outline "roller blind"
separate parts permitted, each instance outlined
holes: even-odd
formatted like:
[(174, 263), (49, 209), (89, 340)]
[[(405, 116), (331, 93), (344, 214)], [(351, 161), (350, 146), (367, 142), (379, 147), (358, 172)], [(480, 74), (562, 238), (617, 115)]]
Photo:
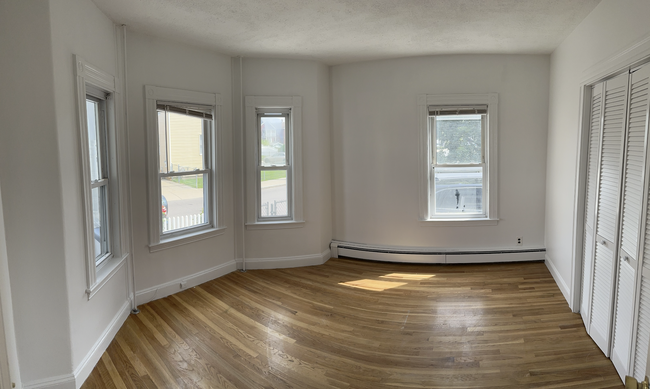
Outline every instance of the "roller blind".
[(191, 106), (186, 106), (177, 104), (173, 104), (157, 103), (157, 110), (162, 111), (171, 112), (184, 115), (201, 118), (207, 120), (211, 120), (213, 119), (211, 107)]
[(461, 115), (487, 114), (488, 109), (487, 105), (480, 105), (476, 106), (428, 106), (429, 116)]

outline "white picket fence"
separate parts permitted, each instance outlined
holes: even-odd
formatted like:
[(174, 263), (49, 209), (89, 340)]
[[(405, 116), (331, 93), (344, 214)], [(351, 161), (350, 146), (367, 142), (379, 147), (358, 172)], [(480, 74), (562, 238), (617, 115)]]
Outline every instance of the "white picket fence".
[(190, 227), (198, 225), (205, 223), (205, 217), (203, 213), (199, 214), (178, 216), (172, 217), (168, 217), (163, 219), (163, 232), (184, 228)]

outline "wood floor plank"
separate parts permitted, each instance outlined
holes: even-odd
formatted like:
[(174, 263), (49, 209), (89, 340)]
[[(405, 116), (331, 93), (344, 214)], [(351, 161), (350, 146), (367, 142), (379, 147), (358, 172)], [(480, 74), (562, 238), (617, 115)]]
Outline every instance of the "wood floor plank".
[(612, 364), (586, 333), (580, 316), (571, 311), (544, 263), (436, 265), (382, 263), (339, 258), (330, 260), (324, 265), (301, 268), (236, 272), (140, 307), (141, 313), (129, 317), (84, 384), (82, 388), (297, 388), (301, 389), (340, 388), (465, 388), (469, 389), (526, 388), (624, 388)]

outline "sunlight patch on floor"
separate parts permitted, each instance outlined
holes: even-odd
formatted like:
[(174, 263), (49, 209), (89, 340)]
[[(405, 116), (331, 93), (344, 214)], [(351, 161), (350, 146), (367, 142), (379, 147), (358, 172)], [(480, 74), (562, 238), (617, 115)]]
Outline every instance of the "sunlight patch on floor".
[(368, 279), (361, 279), (363, 280), (358, 280), (338, 283), (339, 285), (343, 285), (351, 287), (356, 288), (373, 291), (383, 291), (387, 289), (391, 289), (408, 284), (403, 282), (397, 282), (383, 281)]

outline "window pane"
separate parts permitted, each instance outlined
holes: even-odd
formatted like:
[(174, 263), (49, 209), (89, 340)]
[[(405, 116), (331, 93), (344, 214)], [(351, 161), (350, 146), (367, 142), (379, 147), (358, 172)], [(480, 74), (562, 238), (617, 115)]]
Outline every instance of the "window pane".
[(92, 191), (93, 226), (94, 246), (94, 252), (96, 261), (102, 257), (108, 252), (107, 231), (107, 226), (105, 218), (106, 212), (106, 195), (105, 197), (106, 186), (93, 188)]
[(285, 217), (289, 216), (288, 201), (287, 170), (264, 170), (260, 172), (261, 188), (261, 204), (260, 217)]
[(261, 135), (261, 166), (283, 165), (287, 165), (286, 150), (286, 116), (273, 117), (264, 116), (260, 117)]
[(207, 185), (207, 174), (193, 175), (188, 175), (173, 177), (168, 177), (161, 179), (161, 191), (162, 195), (161, 202), (162, 232), (164, 233), (192, 227), (205, 224), (209, 221), (205, 213), (204, 181)]
[(452, 168), (435, 168), (434, 172), (435, 180), (434, 186), (435, 190), (435, 201), (434, 214), (483, 214), (482, 200), (483, 186), (483, 167), (472, 167)]
[(438, 164), (477, 164), (482, 163), (482, 153), (481, 126), (482, 118), (486, 115), (451, 115), (447, 116), (438, 116), (434, 117), (436, 132), (436, 156)]
[[(198, 169), (204, 169), (204, 163), (203, 152), (200, 148), (201, 144), (196, 140), (203, 134), (204, 126), (204, 120), (200, 118), (169, 112), (167, 112), (168, 118), (168, 126), (166, 134), (167, 146), (168, 164), (170, 171), (179, 172), (192, 171)], [(161, 150), (160, 154), (162, 159), (164, 149), (161, 141)], [(164, 164), (161, 159), (161, 166)]]
[(100, 141), (98, 124), (99, 126), (99, 108), (97, 102), (90, 100), (86, 100), (87, 124), (89, 148), (90, 170), (91, 176), (91, 180), (94, 181), (99, 179), (101, 174), (100, 151), (100, 146), (99, 141)]

